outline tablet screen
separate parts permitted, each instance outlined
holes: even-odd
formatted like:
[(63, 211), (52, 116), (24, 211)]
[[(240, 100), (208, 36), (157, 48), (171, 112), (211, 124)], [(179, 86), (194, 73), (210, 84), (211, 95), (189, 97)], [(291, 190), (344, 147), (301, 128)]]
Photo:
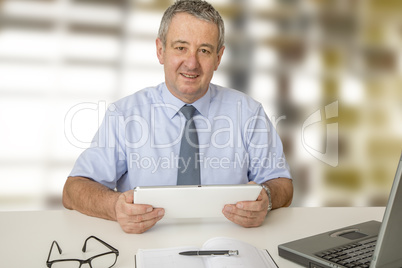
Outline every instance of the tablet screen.
[(190, 218), (213, 217), (223, 217), (222, 210), (226, 204), (235, 204), (240, 201), (255, 201), (258, 197), (262, 188), (259, 184), (246, 184), (242, 185), (218, 185), (186, 186), (143, 186), (134, 188), (134, 204), (149, 204), (156, 208), (165, 208), (165, 214), (164, 218)]

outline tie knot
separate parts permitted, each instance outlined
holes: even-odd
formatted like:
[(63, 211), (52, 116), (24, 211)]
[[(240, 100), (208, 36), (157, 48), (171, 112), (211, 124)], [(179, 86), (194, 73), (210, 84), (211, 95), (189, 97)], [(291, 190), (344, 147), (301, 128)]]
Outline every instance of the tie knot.
[(194, 106), (190, 105), (184, 105), (180, 110), (188, 121), (190, 119), (194, 116), (194, 113), (196, 109)]

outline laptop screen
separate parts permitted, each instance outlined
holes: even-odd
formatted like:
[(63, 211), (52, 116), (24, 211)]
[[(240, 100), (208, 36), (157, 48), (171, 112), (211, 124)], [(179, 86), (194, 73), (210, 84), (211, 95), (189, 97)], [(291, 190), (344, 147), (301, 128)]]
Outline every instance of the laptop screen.
[(401, 249), (400, 246), (402, 239), (402, 177), (402, 154), (401, 156), (391, 191), (378, 238), (377, 244), (372, 263), (370, 267), (382, 268), (393, 267), (402, 267)]

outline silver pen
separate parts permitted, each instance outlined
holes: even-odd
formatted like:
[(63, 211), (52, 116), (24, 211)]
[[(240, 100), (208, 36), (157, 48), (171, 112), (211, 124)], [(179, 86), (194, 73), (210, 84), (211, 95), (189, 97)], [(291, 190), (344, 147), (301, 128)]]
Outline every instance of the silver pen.
[(178, 253), (181, 255), (192, 256), (236, 256), (240, 253), (239, 252), (238, 250), (201, 250), (197, 251), (187, 251)]

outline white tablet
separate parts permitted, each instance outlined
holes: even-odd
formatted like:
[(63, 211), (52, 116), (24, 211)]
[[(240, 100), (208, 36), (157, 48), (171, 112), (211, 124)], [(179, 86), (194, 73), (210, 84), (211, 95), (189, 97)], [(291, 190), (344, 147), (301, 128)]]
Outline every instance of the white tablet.
[(258, 197), (262, 188), (259, 184), (244, 184), (242, 185), (226, 185), (178, 186), (148, 186), (136, 187), (134, 190), (134, 204), (146, 204), (151, 205), (155, 208), (165, 208), (165, 214), (164, 218), (189, 218), (212, 217), (223, 217), (222, 210), (225, 204), (235, 204), (240, 201), (255, 201)]

